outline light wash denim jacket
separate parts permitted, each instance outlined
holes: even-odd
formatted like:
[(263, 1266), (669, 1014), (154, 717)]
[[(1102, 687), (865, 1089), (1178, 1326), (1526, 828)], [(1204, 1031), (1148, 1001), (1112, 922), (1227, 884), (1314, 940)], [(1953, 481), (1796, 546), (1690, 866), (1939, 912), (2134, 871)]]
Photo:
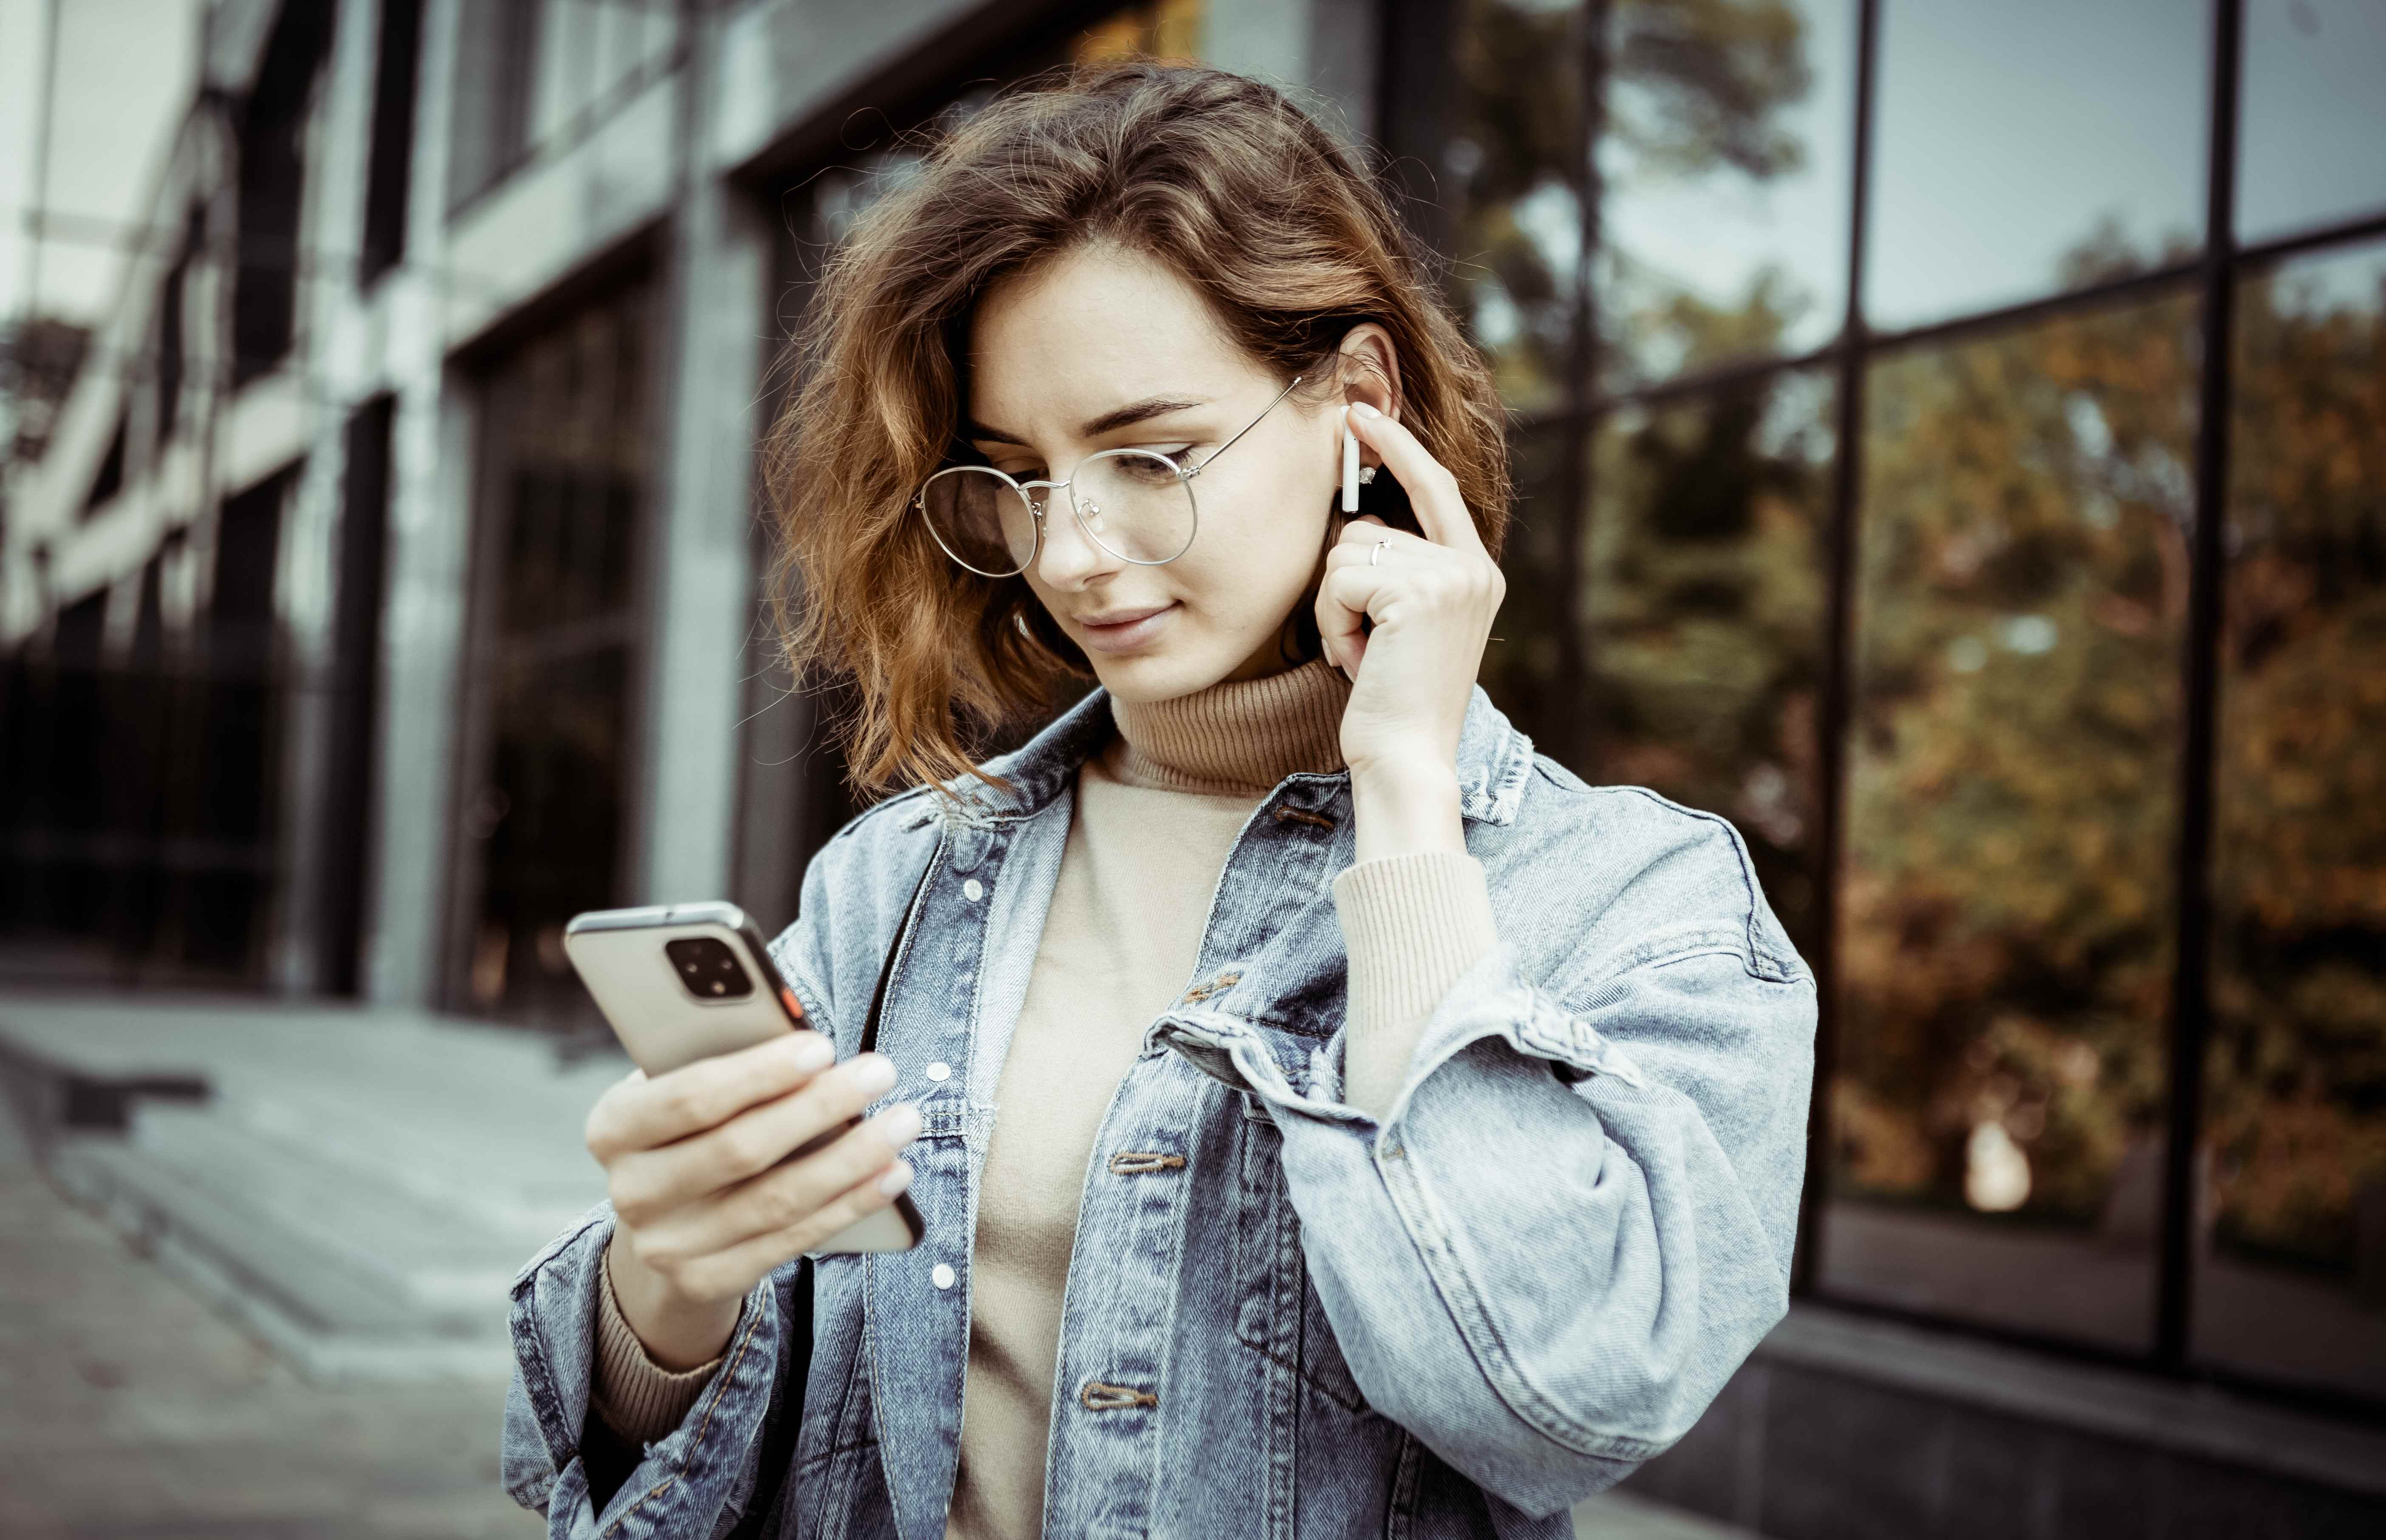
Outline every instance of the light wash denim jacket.
[[(1348, 773), (1289, 775), (1248, 818), (1222, 872), (1189, 987), (1155, 1023), (1099, 1125), (1068, 1277), (1046, 1473), (1046, 1534), (1069, 1537), (1556, 1537), (1571, 1534), (1566, 1509), (1680, 1438), (1785, 1308), (1812, 1071), (1815, 985), (1766, 903), (1733, 827), (1635, 787), (1590, 787), (1533, 750), (1476, 689), (1458, 756), (1468, 849), (1485, 865), (1501, 941), (1441, 999), (1382, 1124), (1338, 1100), (1347, 957), (1329, 888), (1355, 850)], [(920, 908), (885, 995), (879, 1045), (924, 1113), (911, 1190), (928, 1233), (910, 1253), (819, 1258), (810, 1364), (789, 1361), (795, 1262), (756, 1285), (714, 1377), (676, 1430), (652, 1445), (601, 1514), (593, 1511), (578, 1445), (589, 1397), (598, 1263), (614, 1221), (602, 1203), (528, 1264), (511, 1288), (516, 1367), (502, 1434), (504, 1484), (559, 1535), (720, 1537), (740, 1523), (757, 1491), (764, 1432), (792, 1375), (808, 1374), (791, 1473), (747, 1533), (816, 1540), (941, 1540), (955, 1478), (969, 1328), (972, 1240), (998, 1073), (1021, 1006), (1069, 827), (1075, 770), (1112, 730), (1099, 689), (1019, 752), (993, 762), (1013, 794), (968, 783), (955, 810), (924, 789), (890, 799), (847, 826), (810, 865), (797, 920), (773, 949), (813, 1023), (850, 1054), (916, 883)]]

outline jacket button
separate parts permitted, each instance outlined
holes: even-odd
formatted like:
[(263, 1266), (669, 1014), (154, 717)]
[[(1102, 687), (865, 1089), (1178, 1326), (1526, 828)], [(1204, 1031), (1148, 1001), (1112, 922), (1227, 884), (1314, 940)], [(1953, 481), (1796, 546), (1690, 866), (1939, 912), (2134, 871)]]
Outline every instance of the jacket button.
[(956, 1281), (955, 1270), (948, 1264), (938, 1263), (934, 1266), (931, 1272), (931, 1280), (935, 1287), (940, 1290), (949, 1289)]
[(965, 881), (962, 886), (963, 895), (968, 901), (975, 902), (983, 898), (984, 891), (982, 883), (973, 877)]
[(927, 1078), (934, 1082), (944, 1082), (951, 1075), (950, 1066), (944, 1061), (936, 1061), (925, 1066), (924, 1072)]

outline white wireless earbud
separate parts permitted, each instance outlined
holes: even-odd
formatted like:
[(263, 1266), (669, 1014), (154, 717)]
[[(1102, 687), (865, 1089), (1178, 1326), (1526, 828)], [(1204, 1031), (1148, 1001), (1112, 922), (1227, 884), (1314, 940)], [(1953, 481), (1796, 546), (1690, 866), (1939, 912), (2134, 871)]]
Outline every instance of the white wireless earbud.
[(1357, 512), (1359, 504), (1360, 469), (1360, 451), (1358, 441), (1348, 426), (1349, 409), (1347, 406), (1342, 409), (1343, 424), (1341, 471), (1340, 508), (1346, 514)]

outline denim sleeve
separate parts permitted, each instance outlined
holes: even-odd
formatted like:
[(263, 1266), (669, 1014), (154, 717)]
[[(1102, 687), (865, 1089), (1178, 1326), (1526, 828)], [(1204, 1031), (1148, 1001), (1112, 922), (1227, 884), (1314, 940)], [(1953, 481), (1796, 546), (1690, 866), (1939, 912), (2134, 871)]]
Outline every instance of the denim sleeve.
[[(810, 1346), (808, 1282), (797, 1260), (781, 1265), (750, 1291), (718, 1371), (672, 1431), (644, 1446), (643, 1455), (598, 1509), (581, 1442), (589, 1409), (599, 1321), (602, 1258), (615, 1226), (610, 1203), (600, 1203), (528, 1264), (511, 1285), (511, 1328), (515, 1364), (503, 1425), (501, 1468), (505, 1487), (519, 1504), (546, 1515), (550, 1535), (626, 1540), (644, 1535), (717, 1537), (734, 1529), (757, 1489), (765, 1425), (797, 1399), (809, 1365), (789, 1361)], [(888, 933), (909, 891), (898, 855), (912, 859), (936, 839), (900, 796), (852, 820), (816, 853), (807, 869), (797, 919), (770, 945), (772, 960), (803, 1006), (809, 1025), (829, 1035), (848, 1054), (858, 1024), (838, 1019), (839, 929)]]
[(756, 1488), (764, 1421), (773, 1411), (774, 1389), (786, 1374), (789, 1267), (762, 1279), (747, 1300), (717, 1374), (673, 1431), (651, 1443), (600, 1509), (592, 1496), (581, 1436), (588, 1413), (602, 1257), (614, 1227), (609, 1205), (600, 1204), (527, 1265), (511, 1287), (511, 1332), (516, 1368), (505, 1401), (500, 1469), (506, 1490), (519, 1503), (546, 1516), (549, 1536), (632, 1540), (643, 1536), (720, 1537), (735, 1525)]
[(1736, 839), (1725, 830), (1622, 888), (1572, 951), (1535, 964), (1508, 938), (1459, 977), (1433, 1010), (1400, 1088), (1381, 1123), (1339, 1102), (1334, 1053), (1316, 1054), (1302, 1091), (1262, 1047), (1234, 1030), (1182, 1034), (1224, 1056), (1277, 1115), (1285, 1176), (1311, 1277), (1355, 1380), (1374, 1406), (1490, 1493), (1535, 1516), (1553, 1513), (1612, 1484), (1683, 1435), (1786, 1308), (1812, 1073), (1815, 986), (1749, 882)]

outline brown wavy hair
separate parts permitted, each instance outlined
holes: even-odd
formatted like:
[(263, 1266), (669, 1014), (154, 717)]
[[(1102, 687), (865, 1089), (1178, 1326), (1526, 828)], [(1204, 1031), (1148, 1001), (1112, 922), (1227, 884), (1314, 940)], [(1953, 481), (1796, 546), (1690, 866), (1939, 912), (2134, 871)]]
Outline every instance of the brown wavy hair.
[[(850, 681), (852, 707), (838, 724), (854, 784), (869, 791), (978, 773), (964, 744), (1047, 711), (1092, 670), (1020, 578), (984, 579), (950, 562), (910, 505), (930, 473), (960, 459), (967, 336), (973, 307), (990, 286), (1087, 243), (1106, 242), (1159, 259), (1205, 296), (1228, 335), (1281, 380), (1318, 370), (1351, 325), (1372, 320), (1387, 330), (1399, 357), (1401, 420), (1454, 476), (1488, 548), (1500, 551), (1510, 501), (1502, 408), (1487, 368), (1440, 298), (1430, 260), (1412, 240), (1378, 180), (1287, 96), (1264, 83), (1216, 69), (1131, 59), (1041, 77), (928, 141), (923, 163), (864, 213), (827, 262), (793, 355), (797, 388), (765, 443), (765, 481), (784, 554), (772, 597), (781, 636), (797, 670), (822, 682)], [(1387, 477), (1371, 489), (1369, 512), (1400, 497)], [(1329, 369), (1319, 392), (1340, 387)]]

